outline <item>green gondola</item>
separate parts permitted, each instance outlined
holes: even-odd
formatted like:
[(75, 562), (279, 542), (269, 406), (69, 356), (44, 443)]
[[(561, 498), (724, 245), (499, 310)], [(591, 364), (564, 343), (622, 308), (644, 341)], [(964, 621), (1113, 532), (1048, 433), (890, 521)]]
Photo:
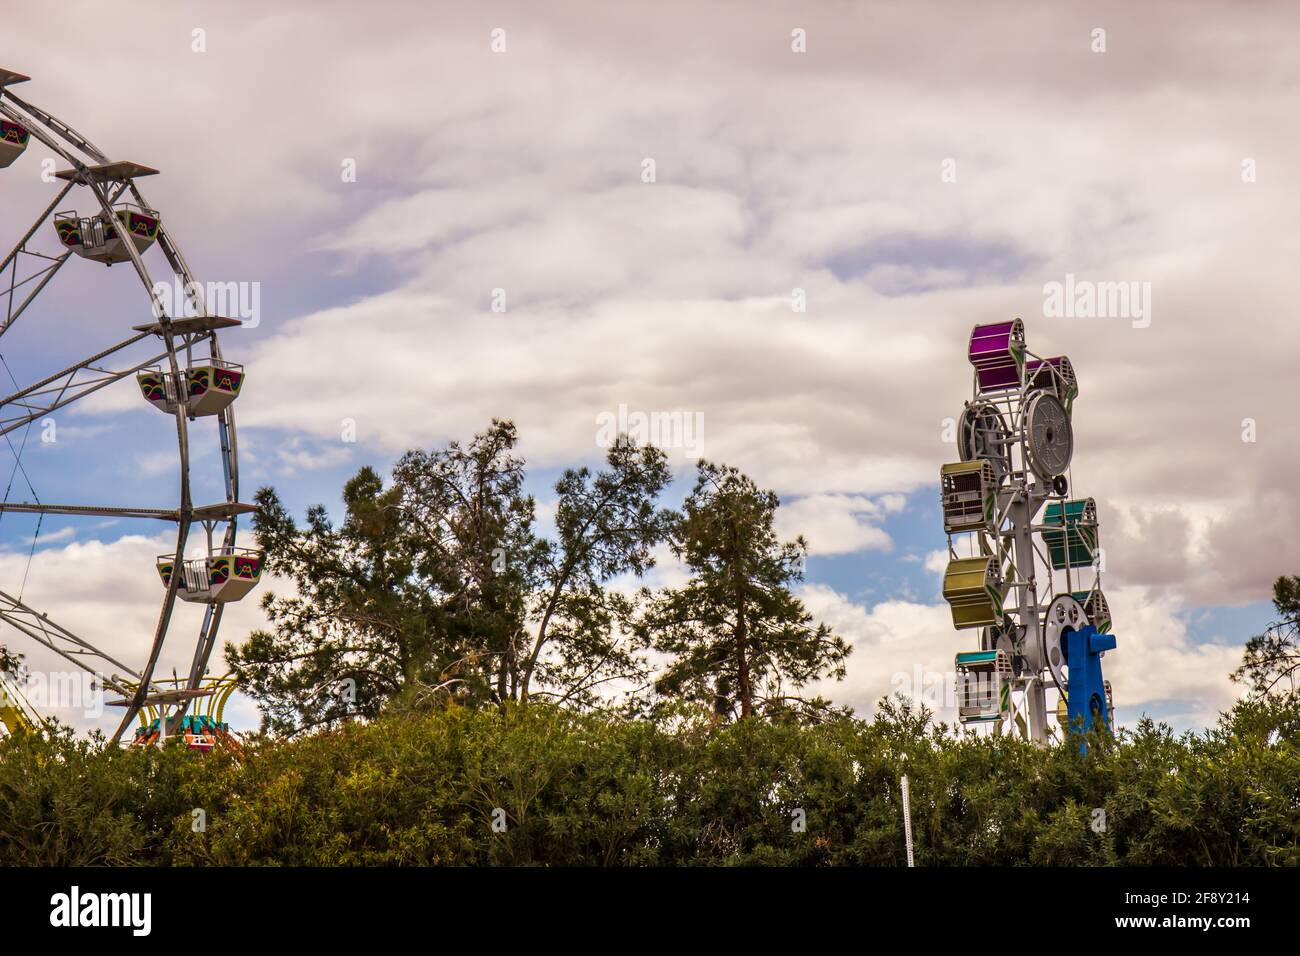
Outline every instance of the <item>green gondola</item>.
[(1043, 543), (1047, 546), (1052, 567), (1056, 570), (1091, 566), (1095, 561), (1098, 545), (1098, 529), (1096, 508), (1094, 498), (1050, 502), (1044, 513)]

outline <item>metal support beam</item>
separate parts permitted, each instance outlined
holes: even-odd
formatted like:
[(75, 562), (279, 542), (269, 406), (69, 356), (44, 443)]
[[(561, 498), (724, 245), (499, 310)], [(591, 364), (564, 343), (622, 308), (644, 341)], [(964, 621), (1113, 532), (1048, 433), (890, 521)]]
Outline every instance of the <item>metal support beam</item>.
[[(139, 680), (141, 676), (125, 664), (50, 619), (47, 613), (41, 612), (6, 592), (0, 590), (0, 619), (35, 641), (52, 650), (76, 666), (101, 678), (105, 685), (124, 693), (129, 684)], [(127, 675), (130, 681), (116, 674), (105, 676), (102, 669), (87, 664), (88, 660), (102, 662)]]

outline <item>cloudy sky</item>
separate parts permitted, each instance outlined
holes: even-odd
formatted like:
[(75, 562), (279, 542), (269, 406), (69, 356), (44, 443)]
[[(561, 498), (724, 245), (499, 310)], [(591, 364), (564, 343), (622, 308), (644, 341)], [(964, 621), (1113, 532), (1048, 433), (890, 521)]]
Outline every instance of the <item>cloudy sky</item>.
[[(1294, 473), (1300, 464), (1293, 266), (1300, 243), (1300, 142), (1295, 124), (1300, 17), (1282, 4), (772, 3), (536, 4), (180, 2), (49, 5), (9, 0), (0, 65), (34, 77), (15, 92), (72, 123), (109, 154), (163, 170), (141, 184), (202, 280), (260, 283), (260, 322), (222, 340), (250, 377), (238, 404), (244, 495), (272, 483), (295, 508), (336, 501), (341, 481), (364, 462), (386, 467), (402, 450), (470, 436), (495, 416), (516, 420), (543, 510), (559, 468), (599, 461), (598, 422), (617, 411), (680, 411), (703, 423), (701, 441), (673, 452), (683, 486), (698, 455), (735, 464), (782, 496), (781, 530), (810, 539), (806, 603), (855, 644), (847, 679), (826, 691), (867, 714), (880, 696), (946, 670), (975, 637), (953, 631), (940, 589), (937, 468), (957, 456), (944, 426), (971, 393), (965, 344), (972, 324), (1023, 316), (1032, 351), (1070, 356), (1079, 372), (1073, 488), (1098, 500), (1119, 649), (1105, 658), (1122, 722), (1150, 713), (1182, 728), (1204, 726), (1237, 692), (1227, 679), (1245, 639), (1269, 621), (1271, 580), (1300, 570)], [(133, 664), (145, 656), (160, 594), (152, 557), (168, 549), (167, 527), (47, 518), (32, 550), (36, 519), (12, 514), (0, 521), (0, 585)], [(175, 500), (175, 449), (168, 423), (125, 382), (56, 416), (58, 441), (0, 447), (9, 499), (166, 506)], [(16, 381), (25, 383), (123, 338), (149, 308), (133, 275), (75, 260), (0, 345)], [(1070, 277), (1150, 289), (1145, 316), (1065, 317), (1047, 314), (1045, 287)], [(51, 197), (37, 144), (0, 178), (6, 250)], [(210, 421), (196, 428), (196, 500), (219, 498), (219, 462)], [(163, 664), (183, 666), (199, 615), (184, 607)], [(255, 601), (231, 610), (224, 639), (257, 625)]]

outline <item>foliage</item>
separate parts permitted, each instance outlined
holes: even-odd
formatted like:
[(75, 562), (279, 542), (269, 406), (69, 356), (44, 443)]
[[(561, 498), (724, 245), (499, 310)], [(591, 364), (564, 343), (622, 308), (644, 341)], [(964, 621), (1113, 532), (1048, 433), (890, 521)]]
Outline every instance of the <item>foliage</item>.
[(174, 750), (126, 751), (105, 743), (103, 736), (75, 737), (68, 728), (53, 727), (47, 735), (19, 732), (0, 740), (0, 866), (77, 866), (122, 865), (165, 861), (164, 843), (173, 818), (185, 811), (178, 792), (179, 768), (187, 754)]
[[(977, 736), (940, 723), (902, 699), (882, 701), (869, 722), (800, 692), (816, 679), (843, 677), (848, 646), (794, 597), (808, 549), (802, 538), (782, 543), (773, 531), (778, 498), (733, 468), (702, 462), (680, 515), (656, 506), (671, 477), (663, 453), (619, 440), (599, 472), (571, 468), (558, 480), (554, 540), (538, 536), (513, 424), (496, 421), (467, 445), (404, 454), (388, 483), (365, 467), (344, 486), (341, 524), (316, 505), (299, 528), (271, 488), (260, 490), (255, 526), (272, 572), (288, 580), (294, 593), (263, 598), (271, 626), (225, 653), (277, 736), (259, 735), (240, 753), (123, 749), (58, 728), (0, 738), (0, 865), (902, 865), (905, 859), (900, 777), (909, 777), (917, 865), (1300, 865), (1300, 636), (1300, 577), (1279, 578), (1273, 592), (1280, 623), (1249, 641), (1236, 678), (1254, 691), (1203, 733), (1178, 735), (1146, 718), (1131, 730), (1041, 748), (1011, 736)], [(611, 682), (645, 683), (648, 649), (668, 656), (655, 684), (660, 702), (639, 720), (598, 707)], [(609, 586), (616, 577), (644, 575), (665, 540), (690, 575), (684, 586), (630, 595)], [(17, 663), (0, 649), (0, 669)]]
[(625, 573), (639, 575), (652, 565), (651, 550), (665, 533), (668, 515), (653, 504), (670, 477), (663, 452), (619, 441), (609, 452), (605, 470), (569, 469), (557, 481), (556, 541), (541, 539), (534, 531), (534, 500), (524, 493), (524, 461), (514, 454), (517, 432), (510, 422), (495, 421), (464, 448), (457, 441), (432, 452), (410, 451), (399, 460), (387, 487), (373, 469), (363, 468), (344, 487), (345, 518), (336, 528), (321, 505), (309, 509), (306, 526), (300, 529), (271, 488), (259, 490), (254, 528), (267, 556), (266, 570), (289, 580), (296, 593), (287, 597), (268, 591), (262, 602), (273, 629), (254, 632), (242, 646), (227, 645), (226, 656), (246, 690), (262, 706), (267, 728), (286, 733), (336, 724), (355, 715), (372, 719), (389, 703), (416, 710), (450, 696), (463, 703), (505, 704), (539, 694), (574, 703), (591, 703), (597, 689), (613, 680), (642, 677), (642, 666), (618, 627), (631, 609), (627, 601), (603, 587), (610, 578)]
[(604, 586), (620, 574), (642, 575), (654, 565), (652, 550), (666, 536), (673, 513), (656, 507), (655, 501), (672, 477), (663, 452), (652, 447), (640, 448), (620, 438), (607, 453), (607, 470), (594, 475), (586, 468), (566, 470), (557, 483), (556, 527), (558, 541), (541, 543), (532, 610), (536, 626), (531, 646), (519, 662), (519, 700), (538, 695), (533, 682), (554, 690), (544, 695), (561, 703), (593, 704), (596, 690), (610, 681), (642, 679), (646, 667), (622, 638), (622, 628), (632, 613), (632, 603)]
[(706, 703), (719, 714), (747, 717), (761, 711), (768, 714), (821, 715), (830, 708), (823, 699), (805, 699), (794, 691), (823, 676), (843, 678), (850, 647), (825, 624), (816, 624), (790, 586), (800, 581), (808, 547), (803, 538), (781, 544), (772, 528), (779, 501), (774, 493), (760, 489), (736, 469), (700, 461), (696, 484), (673, 528), (670, 546), (692, 575), (684, 587), (663, 589), (652, 601), (636, 627), (645, 643), (674, 657), (655, 683), (658, 693)]
[[(959, 734), (900, 701), (884, 701), (872, 722), (840, 717), (816, 724), (746, 719), (732, 722), (684, 703), (656, 720), (629, 720), (540, 703), (474, 709), (453, 704), (418, 715), (391, 714), (291, 739), (254, 740), (242, 758), (177, 750), (125, 751), (60, 733), (49, 740), (22, 734), (0, 741), (0, 865), (129, 863), (163, 865), (902, 865), (905, 859), (899, 777), (909, 775), (917, 865), (1300, 865), (1300, 704), (1293, 700), (1241, 701), (1208, 732), (1178, 736), (1148, 721), (1082, 753), (1068, 743), (1042, 749), (1015, 738)], [(206, 812), (206, 830), (194, 832), (193, 809)]]
[(1281, 576), (1274, 583), (1273, 602), (1279, 619), (1264, 633), (1247, 640), (1242, 664), (1232, 676), (1235, 681), (1246, 683), (1255, 695), (1284, 694), (1297, 695), (1297, 679), (1300, 675), (1300, 576)]

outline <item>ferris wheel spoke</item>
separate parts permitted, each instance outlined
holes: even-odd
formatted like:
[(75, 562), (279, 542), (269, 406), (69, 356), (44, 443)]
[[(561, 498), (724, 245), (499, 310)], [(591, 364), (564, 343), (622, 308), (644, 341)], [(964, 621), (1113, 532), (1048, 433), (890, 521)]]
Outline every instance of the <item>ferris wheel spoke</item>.
[[(24, 513), (50, 515), (152, 519), (174, 522), (182, 520), (183, 512), (179, 509), (169, 509), (138, 507), (126, 507), (18, 502), (0, 502), (0, 513)], [(255, 511), (255, 504), (237, 502), (220, 502), (213, 504), (190, 508), (189, 520), (204, 523), (214, 523), (231, 520), (235, 517)]]
[[(172, 574), (168, 583), (149, 655), (140, 676), (139, 684), (126, 707), (122, 720), (111, 739), (116, 744), (134, 721), (141, 708), (145, 706), (152, 676), (166, 638), (183, 574)], [(188, 523), (182, 522), (179, 526), (175, 551), (176, 556), (184, 554), (189, 528)]]
[[(28, 245), (37, 231), (54, 213), (72, 187), (73, 183), (68, 183), (20, 239), (11, 251), (0, 264), (0, 274), (7, 275), (7, 287), (1, 293), (5, 299), (5, 316), (0, 328), (0, 336), (12, 325), (44, 288), (70, 256), (70, 251), (55, 257), (29, 249)], [(24, 255), (47, 263), (24, 275), (18, 268), (19, 261)], [(38, 285), (30, 291), (16, 308), (14, 304), (18, 291), (32, 281), (38, 281)]]
[(130, 338), (0, 399), (0, 435), (4, 435), (31, 422), (90, 395), (120, 380), (158, 363), (168, 353), (160, 353), (120, 369), (110, 369), (99, 364), (106, 358), (147, 338), (149, 332), (140, 332)]
[[(140, 676), (137, 672), (68, 629), (53, 621), (47, 613), (39, 611), (18, 598), (0, 590), (0, 619), (33, 640), (58, 654), (81, 669), (101, 677), (104, 684), (120, 692), (130, 684), (139, 680)], [(118, 674), (103, 675), (103, 663), (124, 673), (125, 677)]]
[[(223, 604), (216, 603), (207, 605), (202, 622), (194, 656), (188, 677), (185, 681), (185, 689), (196, 697), (201, 696), (198, 692), (203, 681), (211, 654), (215, 644), (223, 611)], [(188, 710), (192, 697), (179, 701), (172, 720), (178, 722), (184, 718)]]
[[(55, 257), (44, 253), (30, 251), (24, 248), (17, 252), (48, 263), (20, 278), (17, 268), (9, 271), (8, 288), (0, 290), (0, 296), (4, 296), (6, 309), (4, 320), (0, 324), (0, 335), (7, 331), (25, 311), (70, 257), (72, 253), (64, 253)], [(32, 282), (37, 282), (36, 286), (28, 292), (15, 309), (14, 303), (19, 292)]]
[[(0, 324), (1, 337), (22, 315), (71, 257), (73, 252), (68, 248), (56, 256), (28, 247), (38, 230), (49, 221), (76, 183), (70, 179), (56, 197), (35, 220), (0, 264), (0, 275), (6, 276), (5, 286), (0, 286), (0, 297), (4, 299), (5, 312)], [(119, 184), (113, 191), (110, 201), (115, 203), (127, 188), (127, 184)], [(20, 290), (24, 290), (35, 281), (35, 287), (27, 290), (24, 298), (15, 305)], [(20, 269), (20, 263), (29, 264), (32, 259), (37, 261), (25, 269)]]
[[(15, 95), (11, 90), (6, 89), (6, 96), (17, 106), (55, 132), (67, 143), (99, 162), (107, 162), (107, 157), (87, 139), (66, 123)], [(21, 78), (18, 82), (24, 82), (30, 78), (17, 74)]]

